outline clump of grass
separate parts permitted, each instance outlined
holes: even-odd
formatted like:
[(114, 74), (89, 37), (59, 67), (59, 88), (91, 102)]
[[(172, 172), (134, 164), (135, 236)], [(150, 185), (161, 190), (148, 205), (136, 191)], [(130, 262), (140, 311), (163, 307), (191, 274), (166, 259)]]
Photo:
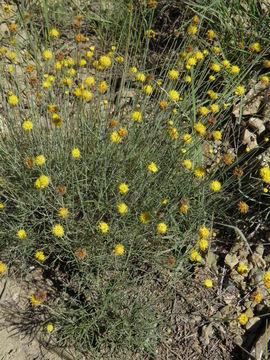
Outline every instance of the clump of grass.
[[(241, 140), (239, 126), (231, 116), (234, 103), (242, 104), (251, 76), (267, 75), (269, 64), (267, 44), (259, 38), (249, 39), (236, 52), (225, 46), (218, 29), (208, 28), (203, 17), (195, 16), (186, 20), (178, 31), (182, 34), (181, 41), (172, 41), (158, 64), (153, 64), (149, 56), (159, 35), (154, 28), (155, 6), (134, 7), (130, 4), (124, 7), (125, 21), (121, 23), (125, 31), (119, 31), (119, 47), (116, 37), (91, 38), (89, 28), (99, 35), (111, 26), (103, 13), (95, 17), (87, 7), (73, 10), (71, 17), (66, 11), (60, 18), (63, 8), (54, 8), (43, 2), (32, 14), (23, 5), (4, 9), (3, 16), (10, 29), (0, 50), (3, 79), (1, 86), (2, 117), (0, 145), (1, 177), (1, 251), (8, 249), (9, 257), (6, 262), (19, 264), (19, 271), (35, 264), (42, 268), (44, 275), (54, 279), (60, 293), (42, 298), (33, 295), (31, 303), (35, 307), (42, 306), (46, 314), (45, 323), (52, 322), (55, 328), (55, 339), (61, 343), (69, 343), (96, 354), (103, 350), (113, 355), (127, 346), (130, 352), (139, 349), (154, 354), (153, 346), (160, 338), (156, 329), (164, 320), (156, 305), (166, 296), (153, 297), (151, 282), (166, 271), (173, 273), (171, 283), (178, 275), (186, 276), (193, 263), (205, 265), (205, 255), (212, 239), (212, 228), (216, 222), (223, 222), (230, 211), (230, 221), (237, 223), (238, 214), (231, 211), (239, 208), (244, 220), (247, 207), (238, 207), (239, 201), (248, 201), (248, 212), (257, 206), (248, 200), (256, 184), (263, 206), (269, 181), (269, 167), (263, 164), (254, 169), (247, 164), (243, 167), (244, 177), (230, 172), (250, 157), (248, 149), (241, 153)], [(253, 175), (253, 184), (242, 181)], [(141, 15), (145, 21), (136, 28)], [(1, 273), (8, 272), (3, 264)]]

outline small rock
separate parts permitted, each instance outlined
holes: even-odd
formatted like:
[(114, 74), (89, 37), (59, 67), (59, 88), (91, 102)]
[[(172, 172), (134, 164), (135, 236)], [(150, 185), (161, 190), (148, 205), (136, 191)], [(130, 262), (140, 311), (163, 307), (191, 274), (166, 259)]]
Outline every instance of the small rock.
[(256, 135), (248, 130), (249, 129), (245, 129), (244, 132), (242, 140), (243, 144), (249, 145), (247, 146), (251, 149), (257, 148), (256, 147), (258, 146), (256, 138)]
[(246, 329), (248, 330), (255, 324), (259, 321), (260, 321), (260, 318), (258, 317), (253, 317), (252, 319), (251, 317), (246, 325)]
[(252, 128), (254, 130), (259, 134), (261, 134), (264, 130), (265, 132), (265, 127), (263, 122), (264, 121), (258, 118), (253, 117), (249, 119), (248, 123)]
[(225, 264), (231, 269), (232, 269), (237, 265), (239, 261), (236, 255), (235, 254), (231, 255), (232, 254), (227, 254), (224, 260)]
[(243, 340), (241, 336), (240, 335), (236, 335), (234, 338), (234, 342), (238, 345), (241, 346), (243, 342)]
[(202, 327), (202, 331), (201, 340), (203, 344), (207, 346), (208, 344), (209, 346), (210, 339), (213, 334), (213, 329), (212, 324), (208, 324), (210, 325), (205, 325)]

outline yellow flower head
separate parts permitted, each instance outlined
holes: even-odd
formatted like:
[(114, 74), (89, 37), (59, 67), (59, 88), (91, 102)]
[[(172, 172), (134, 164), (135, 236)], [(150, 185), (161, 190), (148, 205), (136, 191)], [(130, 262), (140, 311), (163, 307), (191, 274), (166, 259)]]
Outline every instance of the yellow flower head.
[(211, 190), (215, 192), (219, 191), (221, 188), (221, 183), (219, 181), (215, 180), (211, 182), (210, 185)]
[(46, 161), (44, 156), (43, 155), (40, 155), (36, 156), (35, 160), (35, 164), (39, 166), (42, 166), (45, 162)]
[(22, 126), (25, 131), (29, 131), (33, 129), (33, 125), (32, 121), (28, 120), (27, 120), (23, 122)]
[(243, 313), (239, 315), (237, 319), (240, 324), (244, 326), (245, 325), (246, 325), (248, 321), (248, 317), (247, 317), (246, 313)]
[(206, 133), (206, 129), (205, 124), (204, 126), (201, 122), (197, 122), (199, 123), (196, 123), (194, 127), (194, 131), (201, 136), (204, 136)]
[(10, 105), (14, 106), (18, 104), (18, 97), (16, 95), (12, 94), (10, 96), (9, 94), (8, 101), (9, 105)]
[(237, 86), (235, 90), (235, 93), (236, 95), (240, 95), (244, 94), (245, 90), (246, 89), (242, 86)]
[(148, 95), (150, 95), (152, 93), (153, 89), (151, 85), (144, 85), (142, 88), (143, 92)]
[(118, 211), (121, 215), (127, 213), (128, 209), (128, 206), (124, 203), (118, 203), (117, 206)]
[(247, 274), (249, 270), (247, 266), (248, 265), (243, 264), (245, 263), (240, 262), (237, 268), (237, 272), (242, 275), (243, 275)]
[(58, 237), (63, 237), (64, 233), (64, 229), (62, 225), (60, 224), (55, 224), (52, 229), (53, 234)]
[(234, 75), (238, 75), (240, 71), (240, 68), (238, 66), (234, 65), (232, 65), (230, 71), (230, 73)]
[(183, 160), (182, 164), (186, 169), (190, 170), (192, 168), (192, 164), (191, 160), (187, 159), (186, 159), (184, 160)]
[(215, 114), (216, 113), (218, 113), (219, 109), (219, 105), (217, 104), (212, 104), (208, 107), (210, 107), (211, 112)]
[(195, 35), (197, 31), (198, 30), (196, 25), (192, 24), (190, 24), (187, 29), (187, 33), (190, 35)]
[(66, 218), (69, 214), (69, 210), (65, 207), (60, 207), (58, 211), (58, 216), (62, 218)]
[(113, 131), (110, 136), (110, 138), (111, 142), (116, 143), (120, 143), (122, 140), (121, 136), (119, 135), (117, 131)]
[(21, 239), (23, 239), (27, 237), (26, 231), (23, 229), (21, 229), (17, 231), (17, 236)]
[(214, 287), (213, 286), (213, 283), (211, 279), (207, 278), (208, 279), (205, 279), (204, 283), (205, 287), (210, 288)]
[(7, 271), (7, 265), (1, 261), (0, 262), (0, 275), (4, 275)]
[(174, 80), (178, 79), (179, 75), (179, 71), (175, 69), (173, 69), (168, 72), (168, 77), (173, 80)]
[(261, 51), (261, 45), (257, 42), (255, 42), (251, 44), (249, 48), (250, 50), (250, 51), (254, 52), (258, 52), (257, 53)]
[(238, 201), (237, 208), (240, 212), (245, 214), (246, 213), (248, 212), (249, 207), (244, 201), (240, 201), (239, 203)]
[(35, 187), (39, 189), (39, 188), (42, 189), (48, 186), (50, 181), (50, 178), (49, 177), (45, 175), (41, 175), (35, 182)]
[(198, 233), (200, 238), (205, 238), (209, 237), (210, 233), (209, 229), (207, 227), (203, 226), (204, 227), (200, 227)]
[(111, 63), (111, 60), (109, 56), (103, 55), (104, 56), (100, 56), (99, 61), (100, 65), (101, 64), (103, 68), (107, 68), (110, 67)]
[(45, 261), (45, 256), (43, 252), (44, 251), (38, 251), (35, 253), (35, 257), (38, 261), (43, 262)]
[(107, 89), (108, 89), (108, 85), (107, 85), (106, 81), (103, 81), (99, 83), (98, 86), (98, 91), (102, 94), (106, 93)]
[(203, 178), (205, 175), (205, 169), (203, 167), (199, 166), (197, 167), (195, 167), (194, 171), (194, 175), (199, 178)]
[(216, 63), (213, 63), (210, 65), (210, 69), (214, 71), (215, 72), (219, 72), (221, 68), (220, 69), (220, 65)]
[(213, 39), (216, 35), (214, 31), (215, 30), (210, 29), (207, 31), (207, 35), (208, 39)]
[(201, 106), (199, 109), (199, 111), (200, 115), (204, 116), (208, 114), (209, 112), (208, 108), (204, 106)]
[(46, 326), (46, 330), (49, 334), (50, 333), (52, 332), (54, 328), (52, 324), (51, 323)]
[(50, 60), (52, 57), (52, 51), (50, 50), (44, 50), (42, 56), (43, 54), (43, 58), (46, 60)]
[(184, 142), (188, 143), (187, 144), (191, 143), (192, 139), (192, 136), (189, 134), (184, 134), (182, 138), (183, 138)]
[(101, 221), (98, 226), (100, 231), (103, 233), (107, 233), (109, 229), (109, 226), (106, 222), (102, 221)]
[(80, 156), (80, 150), (77, 148), (73, 148), (72, 151), (72, 157), (75, 158), (79, 158)]
[(153, 162), (151, 162), (148, 166), (148, 168), (147, 166), (148, 171), (155, 173), (159, 170), (158, 169), (155, 163)]
[(127, 184), (125, 183), (120, 183), (119, 186), (119, 192), (122, 194), (126, 194), (129, 190), (129, 188)]
[(84, 83), (87, 85), (85, 86), (91, 87), (95, 85), (95, 80), (93, 76), (88, 76), (84, 81)]
[(260, 175), (263, 181), (264, 182), (268, 184), (270, 184), (270, 168), (267, 166), (265, 166), (261, 168), (260, 171)]
[(145, 82), (146, 78), (146, 77), (143, 73), (139, 72), (138, 72), (136, 76), (136, 80), (141, 82)]
[(216, 140), (222, 140), (222, 135), (221, 131), (215, 130), (217, 131), (213, 131), (212, 135), (213, 135), (214, 140), (218, 141)]
[(165, 234), (167, 230), (167, 225), (163, 222), (159, 223), (157, 225), (157, 232), (160, 234)]
[(207, 239), (202, 239), (204, 238), (200, 239), (198, 243), (200, 250), (204, 251), (207, 250), (207, 249), (209, 245), (209, 243)]
[(59, 31), (56, 29), (54, 28), (50, 30), (50, 36), (54, 38), (60, 37), (59, 36)]
[(137, 122), (141, 122), (142, 118), (142, 115), (140, 111), (135, 111), (132, 113), (132, 117), (133, 121)]
[(175, 90), (171, 90), (170, 92), (169, 90), (169, 96), (170, 100), (175, 101), (179, 101), (179, 92)]
[(201, 256), (196, 249), (192, 249), (189, 254), (189, 259), (193, 262), (201, 262), (202, 259)]
[(118, 244), (114, 247), (113, 251), (116, 256), (120, 256), (124, 254), (124, 246), (122, 244)]
[(147, 212), (142, 212), (140, 215), (140, 221), (145, 224), (149, 222), (150, 220), (150, 214)]

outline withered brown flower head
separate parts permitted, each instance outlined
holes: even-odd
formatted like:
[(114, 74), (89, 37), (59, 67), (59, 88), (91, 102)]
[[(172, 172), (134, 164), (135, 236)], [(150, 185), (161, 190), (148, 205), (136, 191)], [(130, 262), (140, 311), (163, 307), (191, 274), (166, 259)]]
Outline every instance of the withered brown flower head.
[(76, 257), (80, 260), (84, 259), (86, 255), (86, 249), (84, 248), (78, 248), (75, 252)]
[(56, 191), (59, 195), (64, 195), (66, 192), (66, 186), (62, 184), (61, 184), (57, 186)]

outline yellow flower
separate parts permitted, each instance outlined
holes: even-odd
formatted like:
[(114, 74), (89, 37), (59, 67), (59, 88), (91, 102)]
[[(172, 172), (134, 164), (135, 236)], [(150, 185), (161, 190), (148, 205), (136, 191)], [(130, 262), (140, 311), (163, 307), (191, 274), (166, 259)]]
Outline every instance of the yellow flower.
[(199, 109), (199, 113), (204, 116), (208, 114), (209, 112), (208, 108), (204, 106), (201, 106)]
[(267, 166), (265, 166), (261, 168), (260, 171), (260, 175), (263, 181), (264, 182), (269, 184), (270, 182), (270, 168)]
[(148, 29), (147, 31), (146, 29), (146, 36), (151, 38), (155, 38), (155, 34), (156, 35), (154, 31), (152, 29)]
[(200, 239), (198, 243), (200, 250), (204, 251), (208, 248), (209, 244), (208, 240), (206, 239), (202, 239), (204, 238)]
[(27, 120), (23, 122), (22, 126), (25, 131), (29, 131), (33, 129), (33, 125), (32, 121), (28, 120)]
[(69, 212), (69, 211), (66, 207), (63, 207), (59, 208), (58, 212), (58, 216), (62, 218), (66, 218), (68, 216)]
[(204, 58), (204, 54), (200, 51), (196, 51), (194, 55), (195, 59), (198, 60), (202, 60)]
[(203, 226), (204, 227), (200, 227), (198, 233), (200, 238), (205, 238), (209, 237), (210, 233), (209, 229), (207, 227)]
[(212, 90), (210, 89), (208, 92), (209, 97), (212, 99), (216, 100), (218, 98), (218, 94)]
[(187, 159), (186, 159), (184, 160), (183, 160), (182, 164), (186, 169), (190, 170), (192, 168), (192, 164), (191, 160)]
[(169, 90), (169, 96), (170, 100), (174, 101), (178, 101), (179, 99), (179, 92), (175, 90), (171, 90), (170, 92)]
[(264, 75), (265, 76), (261, 76), (260, 78), (260, 82), (263, 84), (268, 84), (269, 82), (269, 77)]
[(209, 29), (206, 34), (208, 38), (209, 39), (213, 39), (216, 35), (214, 31), (215, 30)]
[(110, 67), (111, 63), (111, 60), (109, 56), (103, 55), (104, 56), (100, 56), (99, 61), (103, 68), (107, 68)]
[(165, 234), (167, 230), (167, 225), (163, 222), (159, 223), (157, 225), (157, 232), (160, 234)]
[(184, 82), (190, 83), (192, 81), (191, 76), (187, 75), (188, 76), (185, 76), (184, 80), (186, 81)]
[(45, 261), (45, 256), (43, 252), (44, 251), (38, 251), (35, 253), (35, 257), (38, 261), (43, 262)]
[(0, 204), (0, 210), (4, 208), (4, 205), (1, 201)]
[(211, 76), (210, 74), (209, 79), (211, 82), (214, 81), (215, 81), (216, 77), (212, 75)]
[(95, 80), (93, 76), (88, 76), (84, 81), (84, 83), (87, 85), (85, 86), (91, 87), (95, 85)]
[(208, 279), (205, 279), (204, 283), (205, 287), (210, 288), (214, 287), (213, 286), (213, 283), (211, 279), (207, 278)]
[(204, 136), (206, 133), (206, 129), (205, 124), (204, 126), (201, 122), (197, 122), (199, 123), (196, 123), (194, 127), (194, 131), (201, 136)]
[(120, 183), (119, 186), (119, 192), (122, 194), (126, 194), (129, 190), (129, 188), (127, 184), (125, 183)]
[(146, 78), (146, 76), (142, 73), (138, 72), (136, 76), (136, 80), (140, 81), (141, 82), (145, 82)]
[(212, 104), (208, 107), (210, 107), (211, 112), (215, 114), (216, 113), (218, 113), (219, 109), (219, 105), (217, 104)]
[(260, 303), (262, 299), (262, 293), (259, 291), (258, 290), (254, 291), (251, 295), (251, 298), (253, 302), (258, 303)]
[(106, 222), (102, 221), (101, 221), (98, 226), (100, 231), (103, 233), (107, 233), (109, 229), (109, 226)]
[(91, 100), (93, 95), (90, 91), (86, 90), (82, 90), (82, 96), (85, 101), (88, 102)]
[(8, 101), (9, 105), (10, 105), (14, 106), (18, 104), (18, 97), (16, 95), (12, 94), (10, 96), (9, 94)]
[(173, 80), (174, 80), (178, 79), (179, 75), (179, 71), (175, 69), (173, 69), (168, 72), (168, 77)]
[(222, 62), (222, 64), (227, 70), (230, 66), (230, 62), (226, 59), (225, 58)]
[(238, 210), (242, 213), (247, 213), (249, 208), (249, 207), (244, 201), (240, 201), (237, 205)]
[(42, 166), (45, 162), (46, 161), (44, 156), (42, 155), (38, 155), (37, 157), (36, 155), (35, 162), (38, 166)]
[(197, 167), (195, 167), (194, 171), (194, 175), (199, 178), (201, 178), (205, 176), (205, 169), (203, 167), (199, 166)]
[(72, 151), (72, 157), (75, 158), (79, 158), (80, 156), (80, 150), (77, 148), (73, 148)]
[(35, 186), (36, 188), (40, 188), (42, 189), (48, 186), (50, 181), (50, 178), (49, 177), (45, 175), (41, 175), (35, 182)]
[(4, 275), (7, 271), (7, 265), (1, 261), (0, 262), (0, 275)]
[(50, 30), (50, 36), (55, 38), (59, 37), (59, 31), (56, 29), (54, 28)]
[(129, 69), (130, 73), (135, 74), (137, 73), (137, 68), (134, 66)]
[(230, 73), (235, 75), (239, 74), (240, 70), (240, 68), (238, 66), (234, 65), (232, 65), (231, 68)]
[(248, 321), (248, 317), (247, 317), (246, 313), (243, 313), (239, 315), (237, 319), (240, 324), (242, 325), (246, 325)]
[(177, 139), (179, 135), (177, 129), (174, 127), (169, 127), (168, 130), (168, 132), (171, 138), (173, 139)]
[(249, 51), (257, 52), (257, 53), (261, 51), (261, 45), (257, 42), (255, 42), (251, 44), (249, 48), (251, 50)]
[(26, 231), (23, 229), (21, 229), (17, 231), (17, 236), (21, 239), (23, 239), (27, 237)]
[(33, 295), (35, 294), (31, 295), (30, 300), (31, 305), (35, 307), (36, 306), (40, 305), (41, 303), (41, 301), (37, 299), (35, 295)]
[(184, 142), (189, 143), (187, 144), (191, 143), (192, 139), (192, 136), (189, 134), (184, 134), (182, 138), (183, 138)]
[(247, 274), (249, 270), (247, 266), (248, 265), (243, 264), (245, 263), (240, 262), (237, 268), (237, 272), (242, 275)]
[(118, 203), (117, 206), (118, 211), (121, 215), (127, 213), (128, 209), (128, 206), (124, 203)]
[(132, 113), (132, 117), (133, 121), (138, 122), (140, 122), (142, 119), (142, 115), (140, 111), (135, 111)]
[(124, 254), (124, 246), (122, 244), (118, 244), (114, 247), (113, 251), (116, 256), (120, 256)]
[(107, 81), (103, 81), (99, 83), (98, 86), (98, 91), (103, 94), (107, 91), (108, 87), (108, 86), (106, 82)]
[(193, 262), (201, 262), (202, 259), (201, 256), (196, 249), (192, 249), (189, 254), (189, 259)]
[(215, 72), (219, 72), (220, 70), (220, 65), (216, 63), (213, 63), (210, 65), (210, 69), (214, 71)]
[(214, 131), (212, 135), (213, 135), (214, 140), (222, 140), (222, 135), (221, 131), (217, 131), (219, 130), (215, 131)]
[(62, 225), (60, 224), (55, 224), (52, 229), (53, 234), (58, 237), (62, 237), (64, 234), (64, 229)]
[(221, 188), (221, 183), (219, 181), (215, 180), (211, 182), (210, 185), (211, 190), (215, 192), (219, 191)]
[(143, 92), (148, 95), (150, 95), (152, 93), (153, 89), (151, 85), (144, 85), (142, 88)]
[(197, 31), (197, 26), (193, 25), (195, 24), (190, 24), (187, 29), (187, 33), (190, 35), (195, 35)]
[(117, 131), (113, 131), (110, 136), (110, 138), (111, 142), (116, 143), (120, 143), (122, 140), (121, 136), (119, 135)]
[(145, 224), (149, 222), (150, 220), (150, 214), (147, 212), (142, 212), (140, 215), (140, 221)]
[(44, 50), (43, 53), (43, 58), (46, 60), (50, 60), (52, 57), (52, 51), (50, 50)]
[(237, 86), (235, 90), (235, 93), (236, 95), (240, 95), (244, 94), (245, 90), (246, 89), (242, 86)]
[(148, 166), (148, 168), (147, 166), (148, 171), (155, 173), (159, 170), (158, 169), (155, 163), (153, 162), (151, 162)]
[(50, 333), (52, 332), (54, 328), (52, 324), (51, 323), (46, 326), (46, 330), (49, 334)]

